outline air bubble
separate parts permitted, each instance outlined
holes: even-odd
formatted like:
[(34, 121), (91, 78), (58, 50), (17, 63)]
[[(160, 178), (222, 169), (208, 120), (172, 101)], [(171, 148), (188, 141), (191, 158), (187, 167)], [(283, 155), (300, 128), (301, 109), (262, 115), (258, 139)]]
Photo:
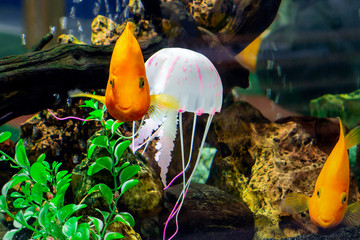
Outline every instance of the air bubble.
[(70, 18), (73, 18), (73, 20), (76, 16), (75, 12), (75, 8), (76, 7), (72, 6), (70, 12)]
[(65, 16), (59, 18), (60, 26), (61, 30), (65, 30), (67, 27), (68, 22), (68, 18)]
[(95, 2), (94, 4), (93, 13), (96, 17), (98, 15), (100, 10), (100, 6), (98, 2)]
[(26, 35), (25, 34), (21, 34), (20, 38), (21, 36), (21, 43), (24, 47), (26, 44)]

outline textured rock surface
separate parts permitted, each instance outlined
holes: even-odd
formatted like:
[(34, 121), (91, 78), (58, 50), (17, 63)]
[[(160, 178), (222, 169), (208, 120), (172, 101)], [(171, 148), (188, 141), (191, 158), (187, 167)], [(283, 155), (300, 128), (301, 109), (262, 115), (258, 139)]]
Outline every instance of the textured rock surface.
[[(40, 154), (45, 153), (46, 155), (46, 160), (50, 162), (55, 161), (62, 162), (62, 168), (71, 171), (74, 167), (82, 159), (86, 149), (86, 143), (87, 139), (100, 129), (100, 124), (94, 121), (90, 121), (85, 124), (81, 121), (75, 120), (69, 120), (61, 121), (54, 118), (48, 110), (44, 110), (32, 118), (21, 125), (21, 132), (20, 136), (24, 141), (24, 142), (30, 162), (34, 162)], [(67, 116), (87, 117), (90, 111), (86, 108), (79, 108), (80, 103), (75, 103), (72, 107), (66, 106), (62, 109), (58, 109), (55, 114), (58, 117), (69, 117)]]
[(232, 1), (228, 0), (194, 0), (190, 5), (190, 12), (196, 22), (200, 26), (216, 32), (222, 29), (227, 23), (229, 17), (230, 19), (233, 6)]
[[(125, 28), (126, 23), (118, 24), (106, 17), (101, 15), (97, 15), (99, 16), (95, 17), (91, 25), (92, 32), (91, 36), (91, 40), (92, 44), (97, 45), (105, 45), (114, 44)], [(134, 35), (138, 40), (140, 42), (157, 36), (153, 28), (147, 20), (142, 20), (138, 23), (138, 27), (135, 27), (134, 31)]]
[[(260, 239), (272, 237), (276, 238), (294, 236), (305, 233), (317, 231), (305, 213), (301, 215), (290, 218), (279, 210), (280, 200), (287, 194), (291, 192), (299, 192), (308, 196), (312, 195), (315, 182), (327, 155), (317, 147), (315, 139), (299, 124), (291, 121), (281, 124), (273, 123), (264, 118), (259, 112), (248, 104), (243, 102), (238, 102), (222, 111), (214, 120), (214, 132), (217, 136), (219, 153), (214, 159), (209, 179), (207, 183), (218, 187), (236, 196), (242, 197), (255, 216), (255, 237)], [(356, 181), (352, 181), (350, 194), (351, 202), (355, 201), (357, 194)]]
[[(252, 239), (254, 232), (254, 219), (252, 213), (244, 202), (215, 187), (203, 184), (194, 183), (191, 184), (186, 196), (186, 199), (179, 215), (179, 228), (178, 239)], [(177, 199), (183, 185), (179, 184), (169, 188), (165, 193), (165, 209), (160, 218), (165, 222)], [(175, 230), (175, 222), (171, 220), (167, 232), (170, 236)]]

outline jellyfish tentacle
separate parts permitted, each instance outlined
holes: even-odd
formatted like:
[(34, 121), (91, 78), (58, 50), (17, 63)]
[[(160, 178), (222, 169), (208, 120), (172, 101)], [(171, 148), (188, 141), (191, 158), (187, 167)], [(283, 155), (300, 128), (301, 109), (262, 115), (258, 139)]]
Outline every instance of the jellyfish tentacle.
[[(205, 128), (203, 136), (198, 154), (193, 170), (190, 176), (186, 182), (185, 186), (179, 196), (176, 205), (180, 203), (176, 211), (175, 220), (177, 227), (178, 225), (178, 216), (179, 214), (185, 199), (186, 194), (188, 190), (192, 179), (196, 169), (200, 161), (201, 152), (203, 147), (212, 121), (213, 115), (209, 114), (207, 122)], [(170, 221), (171, 219), (175, 213), (174, 213), (169, 216), (170, 220), (167, 221)], [(169, 240), (176, 235), (177, 231), (176, 229), (176, 231), (174, 234)], [(165, 237), (165, 232), (166, 230), (164, 227), (164, 235)], [(181, 198), (181, 202), (180, 200)]]
[(183, 183), (185, 183), (185, 172), (188, 168), (190, 166), (191, 158), (192, 158), (193, 146), (194, 139), (196, 126), (196, 121), (197, 117), (195, 113), (194, 116), (192, 132), (191, 143), (190, 147), (189, 156), (186, 166), (185, 165), (184, 147), (182, 131), (182, 114), (180, 111), (179, 116), (179, 120), (180, 138), (181, 147), (182, 161), (182, 168), (183, 170), (173, 178), (170, 182), (164, 189), (165, 190), (170, 187), (173, 182), (180, 176), (183, 174)]

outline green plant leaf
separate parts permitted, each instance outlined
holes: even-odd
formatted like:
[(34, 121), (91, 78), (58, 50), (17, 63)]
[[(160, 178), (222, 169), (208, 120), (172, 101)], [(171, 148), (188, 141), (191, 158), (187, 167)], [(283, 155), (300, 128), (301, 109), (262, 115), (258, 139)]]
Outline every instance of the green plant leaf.
[(0, 143), (1, 143), (7, 140), (11, 137), (11, 132), (7, 131), (0, 133)]
[(34, 201), (38, 204), (40, 205), (42, 204), (43, 196), (43, 188), (41, 184), (41, 183), (38, 182), (34, 184), (31, 189), (31, 196)]
[(47, 217), (48, 212), (49, 210), (49, 206), (50, 206), (49, 202), (45, 202), (45, 203), (41, 208), (39, 214), (38, 221), (41, 227), (45, 229), (48, 227), (49, 223)]
[(25, 208), (29, 206), (30, 206), (28, 202), (24, 200), (26, 199), (23, 198), (18, 198), (13, 201), (13, 206), (16, 208)]
[(73, 204), (70, 204), (66, 205), (58, 210), (56, 215), (58, 219), (61, 224), (69, 217), (74, 213), (79, 210), (86, 207), (88, 205), (84, 204), (81, 204), (77, 205)]
[(100, 165), (95, 162), (88, 168), (87, 174), (90, 176), (95, 174), (103, 169), (104, 169), (104, 167)]
[(24, 195), (18, 192), (13, 192), (9, 195), (14, 198), (20, 197), (24, 197)]
[(121, 184), (125, 183), (128, 180), (134, 176), (139, 172), (140, 168), (140, 166), (136, 165), (131, 165), (133, 166), (129, 166), (123, 169), (120, 174), (120, 180)]
[(25, 182), (25, 184), (20, 188), (22, 192), (23, 192), (25, 196), (30, 196), (31, 192), (30, 191), (30, 182)]
[(26, 219), (31, 217), (35, 217), (35, 216), (37, 217), (39, 212), (36, 210), (38, 206), (34, 204), (35, 205), (33, 205), (29, 207), (25, 210), (24, 215)]
[(54, 169), (54, 173), (56, 173), (56, 175), (59, 171), (59, 169), (62, 164), (62, 163), (55, 162), (57, 163)]
[(95, 217), (88, 216), (90, 217), (88, 217), (94, 225), (97, 232), (98, 233), (100, 233), (102, 230), (104, 225), (103, 221)]
[(106, 233), (104, 238), (105, 240), (109, 240), (123, 238), (125, 237), (121, 234), (116, 232), (108, 232), (110, 233)]
[(128, 147), (131, 143), (131, 141), (127, 140), (122, 142), (116, 146), (114, 154), (117, 161), (118, 162), (122, 156), (124, 152)]
[(30, 180), (30, 177), (26, 174), (22, 173), (14, 176), (13, 177), (10, 181), (5, 184), (2, 189), (2, 194), (5, 198), (7, 195), (7, 193), (9, 189), (10, 189), (21, 182), (28, 180)]
[(67, 236), (67, 237), (71, 237), (76, 232), (78, 224), (78, 218), (74, 216), (74, 217), (69, 218), (65, 223), (62, 228), (62, 230), (63, 234)]
[(30, 171), (30, 175), (35, 181), (44, 185), (46, 185), (49, 173), (46, 169), (44, 165), (43, 164), (39, 162), (36, 162), (31, 166)]
[(120, 196), (126, 192), (128, 190), (138, 184), (139, 181), (136, 179), (131, 179), (123, 183), (121, 187), (121, 192)]
[(6, 199), (5, 196), (1, 195), (0, 196), (0, 210), (4, 210), (8, 208), (7, 205)]
[(107, 202), (109, 206), (110, 206), (113, 200), (113, 194), (110, 188), (105, 184), (101, 183), (96, 185), (89, 190), (88, 193), (89, 194), (93, 192), (98, 190), (103, 196)]
[(105, 128), (109, 130), (111, 129), (113, 124), (114, 124), (115, 121), (112, 119), (110, 119), (106, 121), (105, 124)]
[(100, 209), (96, 208), (95, 210), (99, 212), (100, 212), (103, 217), (105, 222), (106, 222), (108, 218), (110, 215), (110, 213), (105, 211), (101, 211)]
[(81, 238), (79, 239), (89, 239), (90, 237), (90, 227), (89, 223), (82, 223), (78, 225), (77, 229), (77, 233), (81, 233)]
[(19, 228), (20, 228), (24, 225), (22, 224), (27, 222), (25, 218), (22, 210), (19, 210), (16, 215), (14, 221), (14, 227)]
[(42, 163), (45, 159), (46, 155), (47, 154), (43, 153), (38, 157), (37, 162)]
[(15, 160), (21, 167), (26, 169), (29, 170), (30, 166), (29, 162), (27, 157), (25, 148), (23, 144), (23, 140), (21, 138), (16, 145), (15, 150)]
[(102, 136), (98, 136), (92, 140), (92, 144), (97, 145), (95, 146), (106, 147), (109, 145), (109, 140), (107, 136), (101, 135)]
[(96, 164), (103, 167), (104, 168), (110, 171), (110, 172), (112, 171), (113, 163), (112, 159), (109, 157), (101, 157), (96, 160)]
[(129, 226), (134, 227), (135, 225), (135, 221), (133, 217), (130, 213), (124, 212), (122, 212), (118, 214), (114, 217), (114, 221), (119, 221), (124, 223), (128, 225)]
[(120, 126), (124, 123), (122, 122), (120, 122), (116, 121), (112, 126), (111, 131), (113, 135), (119, 127)]
[(92, 144), (91, 144), (88, 150), (88, 154), (87, 155), (88, 159), (91, 159), (91, 157), (93, 153), (97, 146), (98, 145)]
[(95, 117), (97, 119), (101, 120), (103, 117), (103, 111), (99, 109), (97, 110), (95, 110), (89, 113), (89, 115)]
[(101, 236), (93, 231), (94, 230), (90, 230), (91, 235), (92, 239), (96, 240), (100, 240), (101, 238)]
[(63, 206), (65, 195), (66, 190), (67, 190), (70, 185), (70, 183), (68, 183), (64, 185), (59, 188), (57, 188), (57, 191), (55, 196), (52, 200), (51, 198), (51, 203), (53, 203), (57, 208), (61, 208), (59, 207)]
[(3, 238), (3, 240), (11, 240), (15, 238), (12, 238), (16, 235), (15, 234), (21, 230), (21, 228), (19, 229), (13, 229), (9, 231), (7, 231)]
[(56, 174), (56, 181), (58, 185), (59, 183), (68, 172), (69, 171), (63, 170), (59, 172)]

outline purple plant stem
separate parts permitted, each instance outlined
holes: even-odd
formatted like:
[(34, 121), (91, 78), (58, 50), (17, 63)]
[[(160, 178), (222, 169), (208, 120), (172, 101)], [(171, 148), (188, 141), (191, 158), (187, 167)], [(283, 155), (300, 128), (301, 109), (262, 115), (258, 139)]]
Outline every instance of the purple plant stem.
[(177, 178), (183, 174), (183, 172), (182, 170), (179, 174), (174, 177), (164, 189), (164, 190), (168, 189), (171, 185)]
[[(177, 202), (171, 212), (166, 222), (165, 223), (163, 234), (163, 240), (166, 240), (166, 229), (170, 221), (180, 209), (182, 205), (181, 203), (178, 207), (178, 202)], [(170, 240), (174, 237), (175, 237), (177, 233), (179, 228), (177, 219), (175, 220), (176, 226), (176, 231), (174, 233), (168, 240)], [(184, 199), (187, 193), (187, 189), (184, 194), (183, 199)], [(180, 175), (182, 173), (181, 171)], [(173, 179), (174, 180), (176, 177)]]
[(60, 118), (56, 116), (55, 115), (50, 109), (47, 109), (55, 119), (60, 120), (60, 121), (67, 120), (71, 119), (78, 120), (85, 122), (87, 121), (91, 121), (91, 120), (80, 118), (73, 116), (66, 117), (64, 118)]

